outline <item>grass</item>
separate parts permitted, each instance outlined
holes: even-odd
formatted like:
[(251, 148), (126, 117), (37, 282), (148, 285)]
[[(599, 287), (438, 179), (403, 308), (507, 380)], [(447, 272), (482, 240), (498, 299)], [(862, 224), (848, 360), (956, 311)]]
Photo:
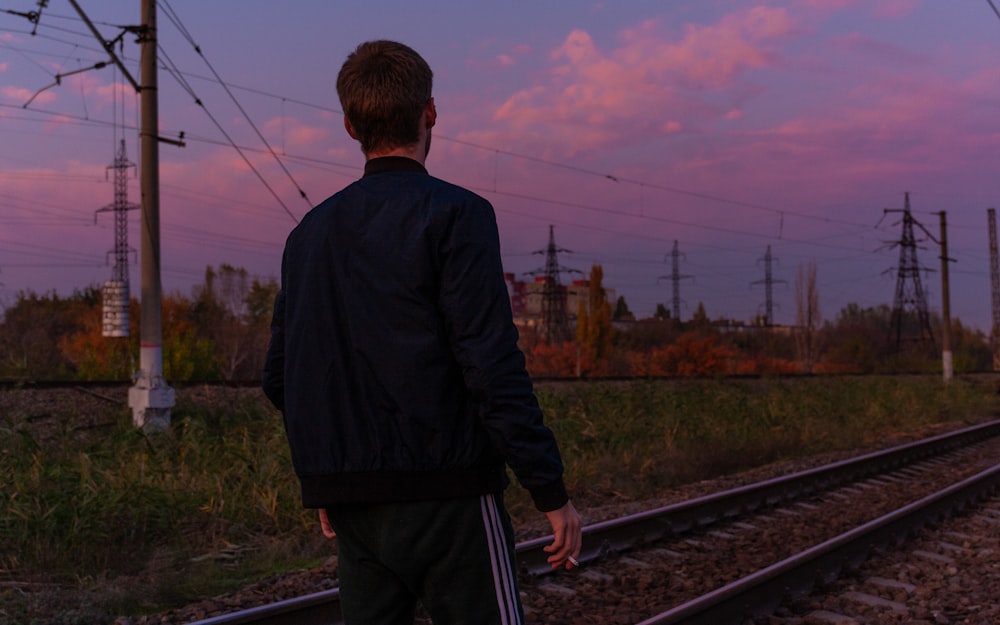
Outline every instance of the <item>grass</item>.
[[(158, 611), (231, 590), (283, 570), (313, 566), (329, 556), (332, 546), (320, 537), (313, 511), (302, 510), (280, 419), (256, 390), (217, 389), (211, 393), (179, 394), (168, 434), (147, 436), (132, 427), (126, 408), (106, 416), (107, 427), (81, 430), (73, 425), (82, 415), (47, 420), (46, 428), (16, 415), (0, 417), (0, 623), (41, 622), (71, 624)], [(961, 378), (946, 387), (934, 376), (699, 380), (542, 384), (537, 391), (549, 424), (558, 437), (566, 465), (567, 482), (579, 506), (650, 497), (671, 487), (796, 456), (871, 446), (884, 437), (940, 423), (970, 423), (993, 418), (999, 403), (995, 382)], [(537, 518), (525, 493), (515, 486), (507, 496), (514, 521)]]

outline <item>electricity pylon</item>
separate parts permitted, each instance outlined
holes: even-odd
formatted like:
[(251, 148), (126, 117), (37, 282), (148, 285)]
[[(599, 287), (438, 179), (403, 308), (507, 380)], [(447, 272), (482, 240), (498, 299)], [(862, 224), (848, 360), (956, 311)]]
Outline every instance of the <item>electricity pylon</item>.
[(667, 255), (671, 260), (671, 266), (672, 270), (670, 276), (662, 276), (658, 279), (670, 279), (672, 283), (672, 313), (673, 319), (680, 321), (680, 306), (681, 302), (679, 284), (682, 279), (692, 278), (694, 276), (680, 274), (679, 269), (679, 258), (685, 255), (679, 252), (678, 245), (678, 241), (674, 239), (672, 251)]
[(550, 225), (548, 245), (545, 250), (538, 250), (533, 253), (546, 255), (546, 263), (544, 268), (528, 272), (528, 275), (544, 275), (539, 335), (547, 344), (568, 342), (571, 338), (566, 310), (566, 293), (560, 282), (559, 274), (564, 272), (575, 273), (582, 273), (578, 270), (559, 266), (558, 257), (558, 252), (571, 253), (569, 249), (557, 248), (554, 238), (554, 226)]
[(767, 245), (765, 256), (758, 260), (758, 264), (763, 259), (765, 268), (765, 279), (751, 282), (751, 286), (758, 284), (765, 284), (765, 326), (769, 327), (773, 325), (773, 283), (786, 283), (786, 280), (775, 280), (772, 276), (772, 262), (776, 262), (771, 253), (771, 246)]
[(129, 255), (128, 236), (128, 211), (138, 209), (139, 205), (128, 202), (128, 170), (136, 166), (129, 162), (126, 153), (126, 142), (122, 138), (117, 155), (109, 170), (114, 170), (114, 200), (112, 204), (100, 209), (96, 213), (113, 212), (114, 220), (115, 243), (113, 252), (114, 258), (111, 279), (104, 283), (102, 290), (103, 310), (102, 332), (104, 337), (129, 337), (129, 305), (130, 293), (128, 259)]
[[(902, 237), (891, 245), (900, 247), (900, 253), (894, 303), (891, 316), (889, 341), (898, 349), (903, 341), (926, 342), (934, 346), (934, 340), (930, 325), (927, 301), (920, 277), (921, 267), (917, 259), (917, 243), (914, 233), (914, 225), (918, 226), (932, 241), (938, 242), (929, 231), (913, 217), (910, 208), (909, 192), (905, 192), (904, 209), (884, 209), (884, 214), (902, 212)], [(903, 327), (906, 323), (908, 310), (915, 317), (917, 328), (909, 337)]]

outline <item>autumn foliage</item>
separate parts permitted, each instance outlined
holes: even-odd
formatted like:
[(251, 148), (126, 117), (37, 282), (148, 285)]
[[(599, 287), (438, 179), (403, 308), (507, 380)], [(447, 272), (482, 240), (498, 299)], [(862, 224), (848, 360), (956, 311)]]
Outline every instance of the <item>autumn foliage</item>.
[(733, 352), (728, 348), (718, 345), (715, 335), (702, 336), (692, 331), (680, 336), (675, 343), (650, 349), (648, 353), (635, 355), (631, 360), (635, 365), (635, 375), (691, 377), (695, 376), (702, 377), (729, 373)]
[[(931, 345), (895, 349), (886, 341), (891, 312), (887, 306), (864, 308), (850, 303), (835, 319), (812, 328), (806, 350), (799, 328), (727, 325), (711, 321), (701, 305), (690, 321), (673, 320), (664, 310), (656, 317), (637, 320), (614, 314), (601, 284), (603, 272), (596, 265), (590, 275), (588, 295), (569, 322), (576, 339), (549, 345), (536, 332), (537, 325), (521, 325), (521, 345), (530, 375), (541, 378), (659, 377), (709, 377), (725, 375), (853, 374), (902, 371), (933, 371), (940, 366), (940, 355)], [(205, 280), (189, 294), (165, 293), (161, 305), (164, 376), (171, 381), (250, 381), (259, 379), (269, 335), (270, 314), (278, 284), (273, 280), (251, 279), (243, 269), (226, 266), (206, 269)], [(91, 286), (67, 297), (50, 294), (21, 293), (5, 307), (0, 328), (0, 379), (128, 381), (137, 369), (141, 310), (136, 299), (130, 303), (131, 337), (107, 338), (102, 335), (101, 289)], [(990, 370), (993, 359), (985, 335), (953, 319), (951, 333), (955, 372)]]
[[(224, 265), (217, 270), (208, 267), (205, 281), (191, 297), (178, 293), (164, 294), (161, 304), (164, 377), (173, 381), (233, 380), (254, 380), (259, 378), (269, 333), (270, 307), (277, 289), (275, 281), (248, 280), (245, 270)], [(134, 298), (130, 306), (130, 336), (125, 338), (104, 338), (102, 331), (102, 299), (99, 287), (89, 287), (64, 298), (51, 294), (20, 293), (14, 303), (6, 308), (0, 328), (0, 379), (128, 381), (138, 367), (140, 315), (142, 311)]]

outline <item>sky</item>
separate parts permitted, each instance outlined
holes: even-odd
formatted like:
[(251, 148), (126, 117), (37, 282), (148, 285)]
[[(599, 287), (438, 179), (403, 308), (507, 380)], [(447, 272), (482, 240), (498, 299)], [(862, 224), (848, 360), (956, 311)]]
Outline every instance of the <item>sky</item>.
[[(770, 263), (773, 322), (796, 323), (796, 279), (802, 269), (815, 262), (821, 318), (832, 321), (846, 305), (893, 306), (898, 279), (903, 206), (907, 195), (914, 220), (920, 281), (931, 314), (942, 314), (941, 213), (946, 215), (952, 318), (988, 332), (993, 320), (987, 209), (1000, 206), (1000, 17), (988, 1), (892, 0), (646, 0), (474, 3), (460, 0), (368, 1), (161, 0), (158, 5), (160, 135), (185, 145), (159, 144), (162, 289), (190, 296), (209, 266), (232, 265), (263, 279), (277, 278), (285, 236), (311, 207), (361, 176), (361, 149), (345, 134), (334, 81), (343, 59), (363, 40), (394, 38), (418, 50), (434, 69), (438, 119), (427, 164), (431, 174), (478, 192), (495, 206), (505, 271), (529, 281), (543, 268), (551, 225), (566, 284), (601, 264), (605, 283), (640, 319), (672, 304), (675, 257), (682, 320), (703, 305), (709, 317), (748, 321), (766, 312), (767, 268)], [(88, 70), (110, 58), (67, 0), (49, 0), (36, 24), (22, 15), (39, 9), (37, 0), (0, 0), (0, 305), (10, 305), (22, 291), (65, 294), (111, 279), (114, 233), (112, 163), (123, 140), (130, 162), (138, 162), (138, 95), (114, 65)], [(140, 1), (77, 1), (135, 78), (139, 76), (137, 37), (121, 28), (140, 23)], [(139, 293), (139, 211), (129, 211), (130, 277), (133, 295)], [(140, 202), (138, 168), (128, 169), (129, 203)]]

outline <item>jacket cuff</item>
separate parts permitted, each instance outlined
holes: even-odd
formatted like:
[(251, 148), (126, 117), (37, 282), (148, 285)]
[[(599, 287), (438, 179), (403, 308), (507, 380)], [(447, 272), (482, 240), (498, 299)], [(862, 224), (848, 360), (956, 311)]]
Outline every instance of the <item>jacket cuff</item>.
[(561, 478), (553, 482), (533, 489), (529, 491), (537, 510), (541, 512), (550, 512), (558, 509), (564, 506), (570, 500), (563, 480)]

